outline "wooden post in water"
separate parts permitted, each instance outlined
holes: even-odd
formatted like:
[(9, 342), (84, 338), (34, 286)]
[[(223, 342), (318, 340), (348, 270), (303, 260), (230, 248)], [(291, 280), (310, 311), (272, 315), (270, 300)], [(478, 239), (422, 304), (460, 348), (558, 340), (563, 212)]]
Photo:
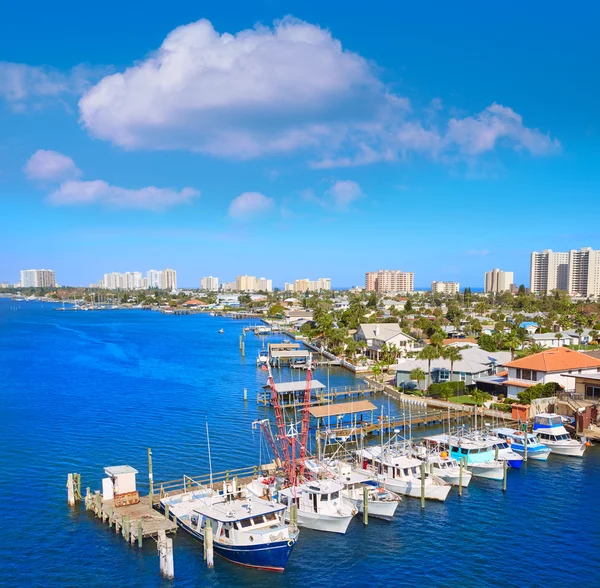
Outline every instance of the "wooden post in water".
[(212, 520), (207, 519), (204, 532), (204, 541), (206, 545), (206, 559), (208, 568), (213, 568), (214, 566), (213, 538)]
[(524, 461), (527, 462), (528, 456), (528, 438), (527, 425), (525, 425), (524, 428)]
[(137, 533), (137, 537), (138, 547), (142, 549), (143, 543), (143, 529), (142, 518), (138, 519)]
[(369, 493), (369, 489), (367, 486), (363, 486), (363, 522), (365, 526), (368, 525), (368, 513), (369, 507), (368, 503)]
[(459, 483), (458, 492), (459, 496), (462, 496), (463, 482), (463, 457), (460, 457), (459, 464)]
[(495, 445), (495, 460), (498, 461), (499, 455), (499, 450), (498, 445)]
[(503, 492), (506, 492), (507, 488), (507, 471), (508, 467), (507, 460), (503, 460)]
[(68, 502), (69, 506), (74, 506), (75, 504), (75, 498), (74, 485), (73, 474), (69, 473), (68, 476), (67, 483), (66, 488), (67, 486)]
[(152, 460), (152, 452), (151, 448), (147, 448), (148, 460), (148, 467), (149, 489), (149, 504), (151, 511), (153, 508), (153, 483)]
[(247, 402), (247, 388), (244, 388), (243, 398), (245, 402), (246, 400)]
[(242, 335), (240, 335), (239, 340), (239, 347), (240, 351), (242, 349), (243, 341)]
[(73, 473), (74, 483), (74, 488), (75, 500), (77, 501), (81, 501), (82, 497), (81, 490), (81, 475), (77, 473), (75, 473), (74, 475)]
[(241, 349), (241, 353), (242, 357), (245, 357), (245, 344), (242, 340)]
[(425, 507), (425, 491), (426, 469), (425, 464), (423, 461), (421, 464), (421, 508), (424, 509)]
[(173, 549), (172, 539), (166, 537), (166, 533), (163, 529), (158, 532), (158, 538), (157, 547), (159, 555), (160, 565), (160, 574), (169, 579), (174, 579)]

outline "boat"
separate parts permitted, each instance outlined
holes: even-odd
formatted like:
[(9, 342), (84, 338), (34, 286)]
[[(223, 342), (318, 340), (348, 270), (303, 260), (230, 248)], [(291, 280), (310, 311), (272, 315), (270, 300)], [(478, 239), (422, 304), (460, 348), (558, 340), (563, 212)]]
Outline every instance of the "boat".
[(219, 334), (223, 334), (224, 333), (224, 329), (222, 327), (218, 332)]
[(263, 349), (264, 350), (260, 350), (256, 361), (257, 366), (265, 366), (267, 365), (269, 356), (268, 351)]
[(463, 435), (451, 435), (449, 444), (447, 434), (441, 434), (425, 438), (426, 440), (435, 442), (448, 449), (451, 457), (457, 460), (466, 459), (467, 468), (472, 472), (473, 476), (487, 479), (502, 480), (504, 476), (504, 463), (499, 460), (495, 460), (495, 450), (493, 442), (487, 442), (481, 439), (473, 439)]
[(168, 504), (170, 513), (179, 526), (200, 542), (204, 542), (206, 525), (211, 525), (213, 533), (213, 548), (215, 553), (221, 557), (242, 566), (272, 571), (283, 571), (299, 534), (298, 529), (285, 524), (284, 517), (285, 507), (272, 501), (264, 500), (255, 496), (243, 489), (237, 489), (233, 481), (229, 486), (230, 492), (223, 494), (217, 494), (208, 489), (180, 494), (162, 498), (160, 503), (164, 510)]
[(552, 450), (548, 447), (539, 441), (537, 434), (533, 433), (527, 433), (525, 437), (526, 433), (509, 428), (499, 428), (492, 431), (495, 435), (509, 443), (514, 451), (520, 454), (524, 454), (525, 448), (524, 439), (527, 438), (527, 455), (528, 459), (546, 461)]
[(345, 534), (352, 519), (357, 513), (355, 506), (343, 496), (342, 491), (344, 487), (341, 483), (331, 479), (323, 480), (312, 480), (301, 484), (279, 488), (279, 480), (274, 478), (258, 477), (247, 488), (257, 496), (271, 497), (285, 508), (285, 520), (291, 520), (291, 507), (295, 504), (297, 508), (297, 526), (314, 530), (334, 533)]
[[(421, 468), (421, 461), (405, 454), (403, 450), (390, 445), (384, 447), (375, 446), (355, 452), (360, 464), (358, 470), (363, 473), (368, 472), (372, 478), (383, 482), (384, 487), (396, 493), (420, 499), (422, 491)], [(425, 498), (431, 500), (445, 501), (452, 487), (438, 476), (426, 472), (424, 484)]]
[(342, 493), (357, 509), (360, 514), (364, 513), (364, 499), (365, 487), (367, 491), (368, 515), (372, 517), (388, 520), (393, 518), (398, 505), (401, 501), (401, 497), (383, 486), (380, 482), (361, 472), (353, 471), (351, 464), (338, 460), (327, 461), (322, 466), (313, 460), (307, 460), (306, 467), (312, 472), (324, 471), (332, 475), (334, 480), (343, 485)]
[(584, 436), (579, 440), (573, 439), (564, 427), (562, 419), (560, 415), (553, 413), (542, 413), (534, 416), (533, 432), (537, 434), (542, 443), (552, 450), (552, 453), (560, 455), (582, 457), (586, 449), (590, 445)]
[[(461, 482), (460, 466), (457, 460), (449, 455), (448, 451), (442, 451), (428, 450), (425, 446), (421, 446), (416, 449), (414, 454), (416, 458), (426, 463), (428, 470), (452, 486), (458, 486)], [(462, 487), (468, 487), (472, 478), (472, 474), (467, 468), (463, 468), (462, 475)]]
[(499, 461), (507, 461), (510, 467), (516, 469), (520, 469), (524, 459), (520, 454), (513, 450), (507, 440), (501, 438), (491, 433), (484, 432), (482, 433), (475, 433), (473, 437), (475, 439), (479, 437), (483, 440), (493, 443), (495, 459)]

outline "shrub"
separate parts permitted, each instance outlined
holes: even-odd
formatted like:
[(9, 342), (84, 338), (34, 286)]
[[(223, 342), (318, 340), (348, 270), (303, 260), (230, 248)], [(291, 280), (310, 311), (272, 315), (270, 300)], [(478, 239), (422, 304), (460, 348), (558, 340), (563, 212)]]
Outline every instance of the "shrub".
[(464, 393), (465, 387), (465, 383), (461, 381), (453, 382), (435, 383), (431, 384), (428, 391), (428, 395), (432, 397), (443, 397), (445, 396), (450, 397), (455, 396)]
[(531, 404), (531, 401), (540, 398), (546, 398), (554, 396), (562, 387), (558, 384), (554, 382), (549, 382), (545, 384), (537, 384), (528, 389), (523, 392), (517, 394), (519, 401), (523, 404)]
[(494, 409), (505, 412), (509, 412), (512, 410), (510, 404), (500, 403), (495, 403), (491, 405), (491, 408)]

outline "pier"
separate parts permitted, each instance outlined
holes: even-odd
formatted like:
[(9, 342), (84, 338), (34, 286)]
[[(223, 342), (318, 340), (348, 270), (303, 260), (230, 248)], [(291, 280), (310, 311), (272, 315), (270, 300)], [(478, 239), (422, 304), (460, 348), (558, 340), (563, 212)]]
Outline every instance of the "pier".
[[(327, 389), (319, 381), (313, 380), (311, 383), (311, 399), (310, 406), (329, 405), (340, 399), (349, 399), (354, 398), (359, 399), (374, 395), (381, 391), (367, 384), (362, 385), (333, 387)], [(276, 389), (284, 394), (283, 398), (280, 400), (282, 408), (290, 408), (301, 407), (304, 405), (302, 396), (307, 384), (303, 381), (296, 382), (287, 382), (276, 385)], [(265, 385), (262, 392), (257, 393), (257, 403), (266, 406), (272, 406), (271, 392), (268, 385)]]

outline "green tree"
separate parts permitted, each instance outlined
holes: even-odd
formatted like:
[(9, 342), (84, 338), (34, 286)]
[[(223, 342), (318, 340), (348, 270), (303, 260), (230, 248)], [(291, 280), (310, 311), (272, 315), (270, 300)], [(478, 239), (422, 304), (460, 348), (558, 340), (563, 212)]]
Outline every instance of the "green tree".
[(515, 354), (515, 350), (521, 345), (521, 341), (514, 333), (510, 333), (512, 334), (504, 341), (504, 345), (510, 349), (511, 355), (511, 361), (514, 360)]
[(268, 312), (268, 316), (270, 317), (274, 317), (283, 316), (286, 310), (281, 304), (274, 304), (269, 308)]
[(460, 361), (464, 358), (463, 357), (458, 348), (454, 346), (449, 346), (442, 350), (442, 355), (446, 360), (450, 361), (450, 367), (451, 365), (450, 374), (450, 381), (453, 381), (454, 371), (454, 366), (455, 362)]
[(418, 355), (419, 359), (425, 360), (428, 362), (427, 381), (427, 389), (429, 388), (431, 381), (431, 361), (436, 359), (440, 357), (439, 349), (434, 346), (430, 345), (424, 348)]
[(414, 368), (410, 373), (410, 379), (416, 381), (420, 392), (422, 392), (422, 381), (425, 380), (426, 376), (425, 372), (420, 368)]

